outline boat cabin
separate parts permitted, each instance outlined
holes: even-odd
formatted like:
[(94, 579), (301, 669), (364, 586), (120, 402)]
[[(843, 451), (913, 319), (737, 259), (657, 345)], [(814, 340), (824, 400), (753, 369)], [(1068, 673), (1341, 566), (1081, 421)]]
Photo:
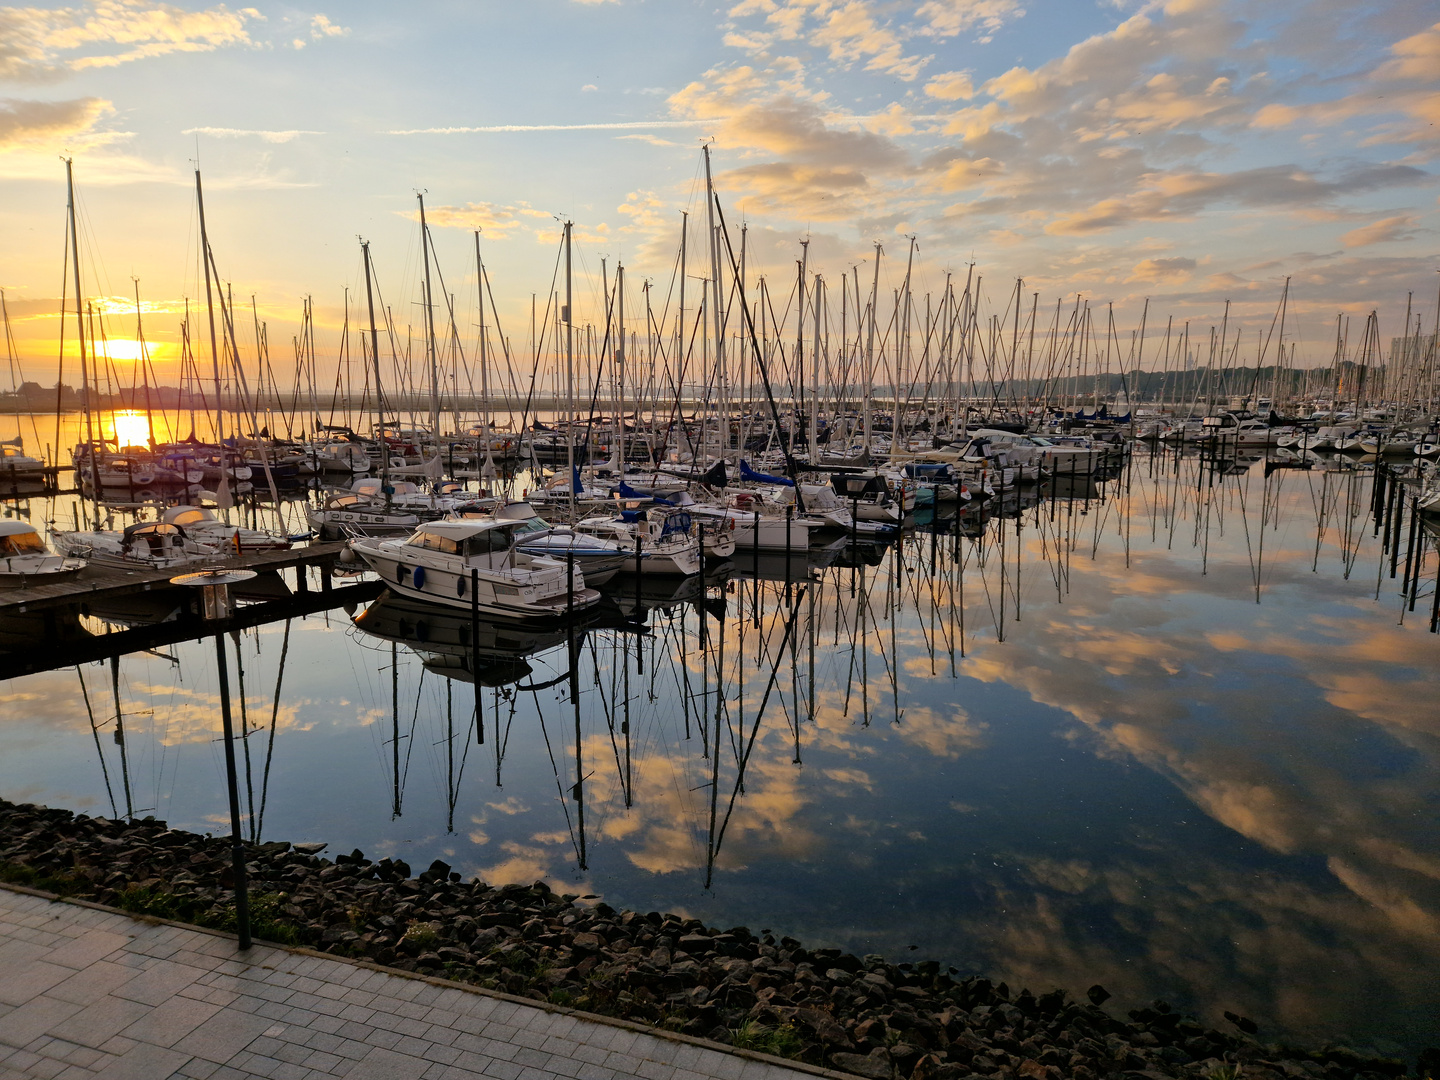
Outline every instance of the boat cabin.
[(15, 520), (0, 521), (0, 558), (8, 558), (29, 555), (43, 555), (48, 553), (43, 540), (34, 526), (26, 522)]

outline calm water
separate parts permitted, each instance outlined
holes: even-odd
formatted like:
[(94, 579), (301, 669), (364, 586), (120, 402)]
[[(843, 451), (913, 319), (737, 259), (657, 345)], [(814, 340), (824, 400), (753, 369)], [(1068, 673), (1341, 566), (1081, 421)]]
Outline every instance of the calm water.
[[(1223, 476), (1199, 461), (1139, 452), (1122, 478), (980, 521), (921, 523), (897, 547), (833, 552), (810, 561), (749, 560), (690, 587), (620, 584), (613, 606), (570, 643), (565, 633), (484, 627), (480, 689), (461, 668), (460, 618), (381, 601), (356, 621), (343, 609), (226, 638), (233, 686), (243, 675), (247, 737), (242, 788), (258, 835), (403, 857), (418, 871), (436, 857), (493, 882), (543, 880), (623, 906), (679, 912), (903, 959), (928, 956), (1039, 990), (1104, 983), (1124, 1009), (1158, 996), (1217, 1021), (1227, 1007), (1256, 1018), (1265, 1037), (1348, 1041), (1396, 1053), (1433, 1043), (1440, 991), (1440, 638), (1427, 632), (1435, 554), (1414, 613), (1406, 612), (1368, 519), (1369, 471), (1265, 471), (1262, 462)], [(213, 640), (17, 679), (0, 687), (0, 795), (97, 813), (153, 813), (182, 828), (227, 829)], [(63, 497), (29, 512), (69, 521)], [(117, 686), (125, 754), (116, 742)]]

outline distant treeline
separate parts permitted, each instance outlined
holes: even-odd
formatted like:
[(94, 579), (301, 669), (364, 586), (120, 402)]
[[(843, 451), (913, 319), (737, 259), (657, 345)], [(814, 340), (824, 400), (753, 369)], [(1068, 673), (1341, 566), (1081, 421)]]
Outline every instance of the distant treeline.
[[(1296, 369), (1280, 367), (1214, 369), (1201, 367), (1185, 371), (1137, 371), (1045, 379), (976, 379), (958, 388), (959, 394), (972, 401), (1087, 402), (1126, 396), (1134, 403), (1225, 402), (1233, 398), (1269, 397), (1279, 399), (1338, 396), (1343, 400), (1377, 400), (1386, 393), (1387, 369), (1383, 365), (1365, 366), (1346, 361), (1335, 367)], [(102, 409), (207, 410), (215, 408), (215, 394), (161, 386), (90, 395), (91, 407)], [(57, 388), (24, 381), (16, 391), (0, 392), (0, 412), (48, 412), (57, 408)], [(928, 398), (937, 405), (954, 397), (957, 387), (938, 375), (927, 383), (918, 378), (900, 394), (913, 407)], [(431, 406), (428, 393), (385, 394), (386, 412), (426, 413)], [(315, 403), (319, 411), (374, 409), (373, 395), (326, 395)], [(291, 392), (269, 395), (257, 403), (259, 408), (306, 412), (309, 408), (308, 395)], [(487, 404), (478, 394), (455, 394), (447, 388), (441, 391), (442, 411), (478, 412)], [(714, 388), (686, 385), (683, 403), (687, 410), (717, 400)], [(73, 386), (60, 385), (58, 404), (63, 411), (83, 408), (84, 396)], [(536, 392), (529, 401), (531, 411), (565, 408), (565, 398)], [(894, 406), (893, 387), (879, 384), (871, 392), (876, 409)], [(526, 399), (495, 394), (490, 408), (520, 411)], [(858, 386), (846, 386), (843, 407), (855, 407), (861, 400)], [(588, 414), (593, 392), (576, 389), (578, 411)], [(822, 409), (832, 406), (836, 387), (821, 387)], [(771, 381), (778, 403), (791, 398), (786, 385)], [(639, 403), (641, 410), (664, 409), (668, 401), (647, 399)], [(227, 391), (223, 402), (227, 410), (236, 411), (241, 399)], [(596, 405), (603, 413), (613, 408), (607, 394), (601, 393)], [(635, 397), (627, 395), (626, 412), (636, 409)], [(733, 387), (728, 398), (738, 407), (738, 395)], [(757, 390), (749, 394), (751, 403), (761, 400)]]

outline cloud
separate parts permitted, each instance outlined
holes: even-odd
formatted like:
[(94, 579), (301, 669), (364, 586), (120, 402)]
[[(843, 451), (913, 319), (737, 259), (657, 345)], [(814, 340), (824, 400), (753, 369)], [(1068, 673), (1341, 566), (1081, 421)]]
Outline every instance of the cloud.
[(65, 70), (77, 71), (113, 66), (177, 52), (195, 52), (251, 43), (246, 23), (264, 18), (253, 7), (233, 11), (221, 5), (199, 11), (188, 11), (171, 5), (146, 3), (142, 0), (94, 0), (71, 8), (0, 8), (0, 78), (23, 81), (52, 78)]
[(923, 24), (917, 29), (920, 34), (941, 38), (952, 37), (978, 27), (983, 33), (979, 40), (985, 42), (1010, 19), (1017, 19), (1025, 15), (1025, 9), (1015, 0), (929, 0), (918, 7), (916, 14)]
[(1363, 166), (1329, 181), (1291, 165), (1276, 165), (1230, 173), (1183, 172), (1146, 175), (1137, 190), (1126, 196), (1104, 199), (1083, 209), (1059, 217), (1046, 226), (1046, 232), (1056, 235), (1084, 235), (1145, 221), (1188, 218), (1209, 207), (1226, 203), (1247, 207), (1297, 207), (1326, 204), (1337, 197), (1429, 180), (1426, 172), (1409, 165)]
[[(426, 206), (426, 224), (437, 227), (472, 230), (481, 229), (489, 239), (506, 239), (512, 231), (521, 227), (522, 223), (517, 216), (520, 210), (516, 207), (483, 202), (473, 202), (460, 206), (444, 205)], [(418, 210), (405, 212), (403, 216), (418, 222)]]
[(702, 126), (707, 120), (665, 120), (572, 124), (462, 126), (390, 130), (382, 134), (397, 135), (507, 133), (565, 131), (660, 129)]
[(1126, 282), (1174, 282), (1187, 280), (1197, 264), (1195, 259), (1183, 257), (1150, 258), (1137, 263), (1133, 268)]
[(218, 127), (197, 127), (182, 130), (181, 135), (203, 135), (220, 138), (231, 138), (254, 137), (270, 143), (285, 143), (305, 135), (325, 135), (323, 131), (306, 130), (300, 129), (283, 131), (242, 129)]
[(111, 102), (98, 98), (89, 97), (64, 101), (32, 101), (0, 98), (0, 150), (8, 150), (21, 146), (35, 146), (61, 143), (67, 140), (90, 136), (99, 121), (115, 112)]
[(1418, 220), (1414, 215), (1402, 214), (1385, 218), (1347, 232), (1342, 235), (1341, 240), (1345, 247), (1352, 248), (1408, 239), (1415, 235), (1415, 228)]
[(617, 141), (627, 141), (625, 140), (644, 142), (656, 146), (672, 147), (680, 144), (649, 134), (629, 134), (615, 137)]
[(930, 77), (923, 90), (928, 96), (946, 101), (967, 100), (973, 98), (975, 90), (969, 72), (959, 71), (938, 74)]
[(335, 37), (346, 36), (350, 33), (350, 29), (333, 23), (325, 14), (317, 14), (311, 18), (311, 37), (318, 40), (328, 37)]

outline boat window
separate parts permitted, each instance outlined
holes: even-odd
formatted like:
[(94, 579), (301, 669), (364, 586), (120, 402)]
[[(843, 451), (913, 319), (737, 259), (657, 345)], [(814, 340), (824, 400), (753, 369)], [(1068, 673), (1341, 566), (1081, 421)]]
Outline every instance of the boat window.
[(457, 554), (461, 547), (456, 540), (442, 534), (421, 530), (409, 539), (406, 545), (419, 547), (448, 554)]
[(489, 529), (466, 538), (464, 545), (464, 555), (468, 558), (496, 551), (503, 552), (509, 549), (511, 542), (511, 535), (508, 529)]
[(519, 523), (514, 527), (516, 532), (525, 533), (543, 532), (548, 531), (551, 527), (545, 520), (537, 516)]
[(9, 557), (23, 555), (44, 554), (46, 550), (41, 537), (35, 532), (19, 533), (0, 537), (0, 557)]

